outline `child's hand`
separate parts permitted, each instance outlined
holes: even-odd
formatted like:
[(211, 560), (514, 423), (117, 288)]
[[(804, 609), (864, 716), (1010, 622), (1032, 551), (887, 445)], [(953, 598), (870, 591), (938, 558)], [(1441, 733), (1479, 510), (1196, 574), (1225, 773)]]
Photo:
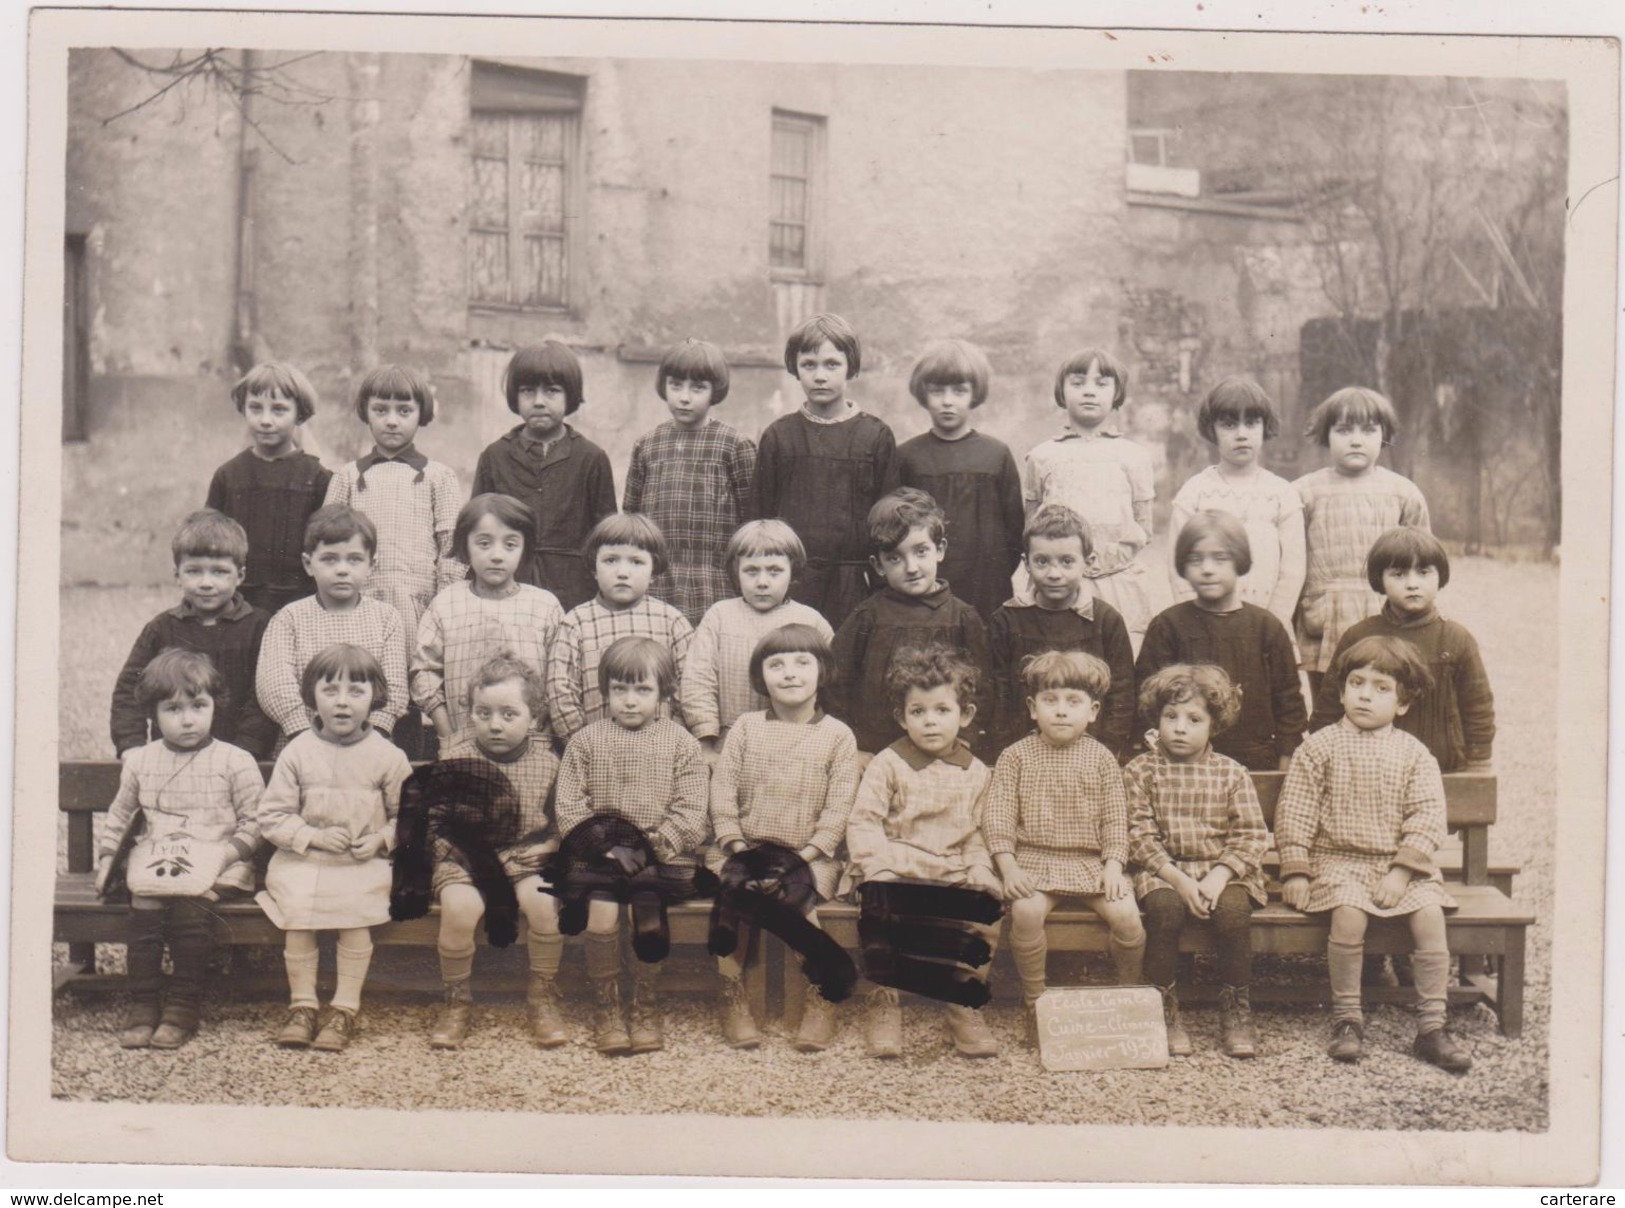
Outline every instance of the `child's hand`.
[(104, 854), (98, 860), (95, 872), (95, 888), (99, 897), (105, 894), (108, 880), (111, 874), (114, 859), (111, 854)]
[(1287, 878), (1282, 887), (1282, 895), (1284, 903), (1293, 909), (1303, 911), (1309, 901), (1310, 891), (1309, 877), (1299, 875)]
[(1397, 905), (1407, 890), (1413, 876), (1409, 869), (1395, 866), (1384, 876), (1372, 896), (1372, 900), (1379, 908), (1387, 909)]
[(381, 855), (387, 848), (387, 835), (383, 832), (376, 832), (372, 834), (359, 837), (349, 844), (350, 855), (357, 861), (365, 861)]
[(345, 854), (349, 852), (351, 844), (348, 832), (342, 827), (334, 826), (318, 829), (308, 844), (309, 849), (335, 854)]
[(1108, 862), (1103, 876), (1104, 894), (1107, 901), (1121, 900), (1131, 894), (1131, 884), (1129, 879), (1114, 862)]
[(1037, 892), (1037, 886), (1031, 875), (1018, 867), (1007, 873), (1003, 879), (1004, 896), (1009, 900), (1023, 899), (1031, 896)]
[(1192, 916), (1205, 920), (1210, 914), (1210, 907), (1203, 893), (1201, 885), (1191, 877), (1181, 874), (1179, 878), (1173, 883), (1173, 887)]
[(644, 853), (638, 849), (617, 845), (609, 849), (606, 856), (617, 865), (626, 877), (633, 877), (645, 867), (647, 862)]
[(1233, 879), (1233, 874), (1229, 867), (1219, 863), (1207, 872), (1199, 883), (1199, 890), (1209, 910), (1216, 908), (1220, 896)]

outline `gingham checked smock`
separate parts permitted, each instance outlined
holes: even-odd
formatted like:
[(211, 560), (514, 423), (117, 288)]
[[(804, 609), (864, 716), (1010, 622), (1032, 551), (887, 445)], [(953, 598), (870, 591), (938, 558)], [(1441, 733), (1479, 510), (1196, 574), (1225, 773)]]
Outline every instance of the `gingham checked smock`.
[(1103, 892), (1104, 862), (1113, 858), (1126, 866), (1128, 855), (1127, 805), (1120, 766), (1103, 745), (1086, 735), (1059, 749), (1035, 732), (1011, 746), (998, 759), (987, 792), (982, 825), (989, 852), (994, 856), (1013, 853), (1020, 868), (1036, 880), (1039, 891), (1064, 895), (1091, 895)]
[[(560, 764), (545, 736), (532, 735), (523, 750), (500, 760), (484, 752), (473, 739), (465, 738), (451, 745), (441, 756), (443, 760), (478, 759), (499, 773), (518, 800), (518, 827), (496, 851), (510, 880), (516, 881), (537, 873), (548, 854), (557, 849), (559, 840), (548, 809)], [(453, 845), (443, 839), (436, 842), (432, 888), (437, 895), (448, 884), (473, 884), (471, 877)], [(514, 841), (529, 836), (529, 841), (522, 843)]]
[(594, 814), (616, 813), (643, 829), (663, 862), (687, 862), (706, 837), (708, 774), (698, 742), (677, 723), (658, 717), (632, 732), (607, 719), (595, 722), (578, 732), (565, 751), (557, 784), (554, 809), (561, 838)]
[(697, 739), (723, 737), (743, 713), (767, 709), (767, 698), (754, 690), (749, 673), (750, 658), (757, 644), (772, 630), (793, 623), (809, 625), (830, 642), (834, 634), (828, 622), (810, 606), (788, 599), (766, 612), (756, 610), (742, 598), (736, 597), (712, 604), (695, 631), (684, 660), (679, 697), (684, 720)]
[(1142, 899), (1154, 889), (1170, 887), (1156, 873), (1170, 862), (1198, 881), (1218, 864), (1224, 864), (1257, 905), (1266, 905), (1268, 898), (1260, 863), (1269, 846), (1269, 835), (1251, 777), (1240, 763), (1209, 748), (1189, 762), (1174, 762), (1159, 750), (1135, 757), (1123, 771), (1130, 816), (1130, 856), (1138, 866), (1134, 879), (1135, 897)]
[[(552, 592), (526, 584), (514, 584), (516, 590), (501, 600), (477, 596), (472, 581), (455, 583), (439, 593), (424, 612), (416, 633), (416, 647), (411, 664), (412, 698), (426, 716), (442, 703), (447, 708), (454, 734), (461, 734), (469, 718), (468, 689), (480, 667), (498, 654), (506, 654), (531, 667), (545, 684), (549, 646), (564, 614)], [(546, 730), (546, 708), (534, 721), (536, 730)]]
[[(607, 706), (599, 684), (598, 667), (604, 652), (614, 641), (627, 636), (650, 637), (671, 649), (680, 683), (693, 631), (686, 619), (675, 607), (647, 596), (626, 609), (611, 609), (597, 597), (569, 611), (559, 624), (549, 651), (547, 679), (548, 710), (555, 735), (566, 741), (588, 724), (607, 717)], [(680, 716), (680, 709), (674, 702), (661, 705), (662, 717)]]

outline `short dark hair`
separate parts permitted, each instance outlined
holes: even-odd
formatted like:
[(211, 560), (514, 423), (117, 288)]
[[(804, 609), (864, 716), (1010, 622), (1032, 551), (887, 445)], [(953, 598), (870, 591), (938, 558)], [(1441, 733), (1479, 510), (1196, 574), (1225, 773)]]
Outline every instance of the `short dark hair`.
[(972, 390), (971, 407), (979, 407), (987, 397), (992, 368), (985, 354), (975, 345), (961, 339), (943, 339), (929, 344), (913, 368), (909, 383), (909, 392), (920, 405), (925, 405), (927, 388), (931, 386), (947, 386), (968, 382)]
[(1245, 375), (1233, 375), (1223, 379), (1210, 390), (1199, 407), (1196, 421), (1199, 434), (1210, 443), (1217, 443), (1216, 430), (1217, 422), (1227, 419), (1243, 424), (1255, 419), (1262, 420), (1264, 440), (1269, 440), (1279, 435), (1280, 421), (1271, 397), (1257, 381)]
[(300, 678), (300, 696), (307, 709), (315, 710), (315, 691), (318, 684), (329, 680), (368, 681), (373, 687), (371, 708), (375, 710), (389, 703), (389, 690), (384, 671), (378, 659), (365, 649), (348, 643), (339, 643), (327, 647), (317, 653), (304, 668)]
[(1439, 584), (1441, 588), (1449, 584), (1450, 564), (1447, 552), (1441, 542), (1427, 529), (1414, 526), (1402, 526), (1386, 530), (1373, 543), (1367, 555), (1366, 568), (1368, 582), (1375, 593), (1384, 594), (1383, 577), (1385, 571), (1433, 567), (1438, 571)]
[(816, 350), (825, 342), (832, 343), (846, 358), (848, 380), (858, 378), (861, 366), (861, 344), (855, 331), (845, 319), (834, 313), (821, 313), (808, 318), (792, 331), (786, 342), (784, 360), (787, 372), (792, 376), (798, 376), (796, 362), (803, 353)]
[(153, 715), (157, 705), (176, 696), (195, 697), (206, 694), (215, 700), (217, 707), (225, 704), (225, 687), (223, 677), (209, 656), (200, 652), (173, 647), (162, 651), (143, 668), (136, 684), (136, 699), (139, 706), (149, 716)]
[(233, 385), (230, 396), (236, 409), (241, 413), (250, 394), (282, 395), (294, 402), (298, 424), (313, 417), (317, 401), (317, 393), (305, 375), (292, 365), (280, 362), (266, 362), (254, 366)]
[(669, 349), (663, 358), (657, 371), (656, 388), (660, 399), (666, 400), (667, 380), (707, 381), (712, 385), (711, 405), (718, 405), (726, 399), (730, 385), (730, 371), (722, 349), (715, 344), (707, 341), (689, 338)]
[(453, 554), (467, 563), (471, 561), (467, 545), (473, 531), (485, 517), (493, 517), (501, 524), (520, 533), (524, 541), (524, 557), (528, 557), (534, 547), (536, 527), (534, 512), (525, 502), (505, 494), (488, 492), (473, 497), (460, 509), (454, 527), (451, 548)]
[(749, 669), (750, 682), (754, 690), (763, 697), (768, 695), (762, 668), (766, 660), (774, 655), (792, 653), (811, 653), (818, 663), (818, 701), (823, 702), (838, 673), (831, 644), (819, 630), (807, 624), (793, 623), (772, 629), (758, 641), (750, 656)]
[(1199, 511), (1188, 520), (1176, 537), (1174, 553), (1176, 571), (1183, 579), (1186, 560), (1199, 542), (1209, 538), (1216, 538), (1234, 559), (1238, 575), (1246, 575), (1252, 568), (1252, 557), (1249, 539), (1242, 521), (1231, 513), (1215, 509)]
[(677, 672), (675, 658), (667, 646), (652, 638), (640, 636), (628, 636), (617, 639), (603, 652), (597, 669), (600, 692), (607, 697), (611, 682), (636, 683), (651, 679), (656, 682), (661, 700), (668, 700), (675, 694), (677, 687)]
[(1070, 507), (1057, 503), (1047, 503), (1038, 508), (1028, 520), (1022, 533), (1022, 548), (1024, 553), (1030, 552), (1030, 543), (1033, 538), (1038, 537), (1054, 540), (1076, 537), (1082, 542), (1082, 555), (1086, 559), (1092, 555), (1094, 547), (1088, 524)]
[(789, 560), (792, 581), (800, 574), (806, 563), (805, 545), (789, 524), (779, 518), (748, 521), (735, 530), (730, 537), (725, 550), (725, 560), (728, 573), (737, 590), (739, 586), (738, 561), (750, 557), (784, 556)]
[(523, 699), (536, 720), (545, 712), (545, 684), (540, 673), (528, 663), (505, 652), (488, 659), (474, 674), (467, 687), (465, 702), (472, 709), (474, 695), (478, 690), (516, 679), (521, 682)]
[(927, 527), (932, 543), (942, 543), (946, 530), (946, 517), (940, 506), (928, 493), (913, 487), (901, 487), (878, 500), (870, 509), (866, 521), (870, 540), (871, 552), (877, 554), (894, 548), (906, 538), (911, 530), (917, 527)]
[(377, 532), (375, 524), (365, 513), (341, 504), (330, 504), (320, 508), (309, 517), (304, 530), (303, 553), (312, 554), (321, 544), (342, 544), (359, 534), (369, 555), (376, 557), (377, 543)]
[(1397, 414), (1390, 400), (1377, 391), (1362, 386), (1352, 386), (1337, 390), (1316, 407), (1309, 417), (1305, 435), (1319, 445), (1328, 447), (1331, 428), (1344, 423), (1362, 425), (1375, 423), (1382, 427), (1384, 445), (1392, 444), (1399, 430)]
[(177, 568), (184, 558), (216, 558), (231, 559), (240, 570), (245, 566), (248, 549), (248, 541), (245, 531), (236, 520), (213, 508), (205, 508), (187, 515), (171, 542), (173, 562)]
[(435, 415), (435, 395), (432, 385), (426, 376), (406, 366), (391, 364), (374, 368), (362, 378), (355, 395), (355, 412), (363, 423), (368, 422), (367, 408), (369, 400), (373, 398), (402, 402), (409, 401), (417, 403), (421, 425), (426, 426), (431, 423)]
[(1058, 407), (1065, 407), (1064, 388), (1066, 380), (1070, 375), (1087, 373), (1090, 365), (1098, 363), (1100, 375), (1112, 377), (1117, 382), (1112, 405), (1114, 409), (1121, 407), (1126, 400), (1129, 378), (1127, 368), (1104, 349), (1088, 348), (1075, 354), (1062, 364), (1056, 375), (1053, 394)]
[(630, 545), (646, 551), (651, 555), (653, 574), (660, 575), (669, 567), (669, 546), (659, 525), (650, 517), (641, 513), (618, 512), (607, 515), (591, 529), (583, 545), (582, 553), (589, 575), (593, 572), (599, 550), (606, 545)]
[(1164, 707), (1196, 699), (1202, 702), (1211, 720), (1210, 737), (1215, 737), (1231, 727), (1239, 715), (1242, 703), (1241, 691), (1221, 667), (1210, 664), (1171, 664), (1151, 675), (1139, 687), (1138, 702), (1142, 723), (1155, 728)]
[(1433, 687), (1433, 678), (1425, 660), (1413, 644), (1401, 638), (1383, 635), (1374, 635), (1359, 639), (1337, 656), (1330, 673), (1339, 694), (1343, 691), (1348, 675), (1356, 669), (1367, 668), (1392, 677), (1397, 682), (1400, 703), (1408, 705), (1425, 696)]
[(548, 340), (538, 344), (519, 349), (510, 360), (504, 375), (504, 391), (509, 409), (518, 413), (518, 392), (525, 387), (555, 387), (563, 390), (566, 398), (565, 415), (573, 414), (584, 403), (582, 370), (579, 360), (570, 348), (556, 340)]
[(961, 709), (974, 705), (979, 683), (978, 673), (974, 665), (954, 650), (939, 644), (923, 646), (904, 646), (892, 656), (885, 673), (886, 694), (896, 712), (905, 708), (908, 693), (916, 689), (927, 691), (945, 685), (951, 685)]
[(1095, 700), (1102, 700), (1112, 684), (1110, 667), (1100, 658), (1080, 650), (1051, 650), (1027, 656), (1021, 661), (1018, 671), (1027, 696), (1032, 697), (1045, 690), (1072, 689), (1085, 691)]

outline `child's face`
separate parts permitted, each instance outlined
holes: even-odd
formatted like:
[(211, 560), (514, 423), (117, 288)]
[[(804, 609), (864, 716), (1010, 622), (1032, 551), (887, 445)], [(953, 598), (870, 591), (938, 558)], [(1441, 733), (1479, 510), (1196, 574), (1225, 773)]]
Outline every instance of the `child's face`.
[(1025, 559), (1029, 575), (1033, 582), (1037, 601), (1042, 607), (1057, 609), (1070, 607), (1077, 602), (1086, 565), (1081, 537), (1073, 536), (1057, 538), (1034, 535), (1029, 541)]
[(766, 612), (782, 603), (786, 597), (792, 580), (792, 561), (787, 555), (745, 555), (738, 560), (738, 575), (742, 596), (749, 606), (760, 612)]
[(816, 408), (832, 409), (844, 399), (844, 390), (848, 377), (848, 362), (844, 353), (831, 342), (826, 340), (816, 350), (802, 350), (796, 361), (797, 376), (808, 404)]
[(356, 603), (370, 576), (373, 560), (361, 535), (356, 534), (344, 541), (319, 544), (312, 553), (302, 555), (303, 566), (314, 580), (320, 602), (329, 607), (349, 608)]
[(368, 425), (375, 444), (384, 454), (395, 454), (409, 446), (414, 439), (421, 422), (421, 415), (417, 401), (372, 397), (367, 401), (366, 412)]
[(1201, 539), (1192, 547), (1180, 569), (1181, 574), (1192, 586), (1200, 603), (1212, 607), (1220, 608), (1227, 607), (1234, 602), (1238, 579), (1238, 574), (1234, 555), (1217, 537), (1209, 536)]
[(1392, 724), (1395, 719), (1408, 711), (1409, 705), (1401, 702), (1399, 685), (1395, 678), (1370, 666), (1351, 668), (1345, 679), (1341, 696), (1344, 713), (1355, 726), (1362, 730), (1380, 730)]
[(974, 387), (970, 381), (946, 384), (929, 383), (925, 388), (925, 407), (930, 417), (933, 429), (938, 435), (952, 439), (966, 433), (973, 407)]
[(1117, 387), (1117, 380), (1108, 373), (1103, 373), (1099, 361), (1092, 361), (1084, 371), (1070, 374), (1063, 381), (1063, 402), (1069, 422), (1076, 430), (1091, 430), (1099, 427), (1113, 408)]
[(895, 591), (918, 598), (936, 589), (938, 566), (946, 551), (946, 541), (933, 541), (928, 527), (921, 525), (912, 528), (896, 546), (871, 557), (871, 565)]
[(465, 552), (477, 583), (488, 590), (501, 590), (507, 588), (524, 556), (525, 535), (519, 530), (506, 526), (496, 515), (486, 514), (470, 531)]
[(196, 612), (205, 617), (217, 616), (230, 603), (243, 579), (244, 571), (232, 558), (187, 555), (182, 557), (176, 567), (175, 577), (181, 589), (184, 601)]
[(281, 456), (293, 448), (293, 433), (299, 422), (296, 402), (288, 396), (274, 390), (269, 392), (249, 391), (244, 400), (242, 412), (251, 432), (256, 452), (265, 457), (272, 458)]
[(523, 682), (516, 677), (497, 683), (483, 686), (472, 692), (470, 714), (476, 743), (485, 752), (499, 756), (508, 754), (521, 747), (533, 728), (534, 716), (525, 699)]
[(794, 651), (773, 654), (764, 659), (762, 665), (762, 677), (770, 700), (781, 709), (794, 709), (815, 701), (819, 682), (819, 665), (817, 657), (811, 651)]
[(365, 724), (372, 707), (374, 689), (369, 679), (353, 680), (344, 678), (320, 680), (314, 687), (315, 710), (325, 735), (338, 740), (348, 739), (358, 733)]
[(1334, 467), (1339, 473), (1349, 476), (1363, 475), (1376, 465), (1383, 444), (1383, 429), (1381, 424), (1373, 422), (1361, 423), (1342, 421), (1328, 429), (1328, 446)]
[(653, 574), (653, 559), (649, 552), (637, 546), (617, 544), (599, 547), (595, 562), (595, 574), (599, 593), (607, 603), (620, 608), (628, 607), (640, 601), (646, 594)]
[(516, 392), (516, 409), (530, 436), (539, 439), (549, 439), (559, 433), (563, 424), (568, 403), (566, 391), (558, 385), (529, 385), (520, 387)]
[(182, 750), (194, 750), (209, 739), (215, 708), (214, 698), (207, 693), (192, 695), (178, 693), (156, 704), (155, 711), (160, 735), (172, 746)]
[(1438, 567), (1429, 565), (1405, 568), (1391, 567), (1385, 568), (1382, 574), (1382, 584), (1388, 601), (1395, 611), (1405, 616), (1420, 616), (1426, 614), (1433, 606), (1440, 587)]
[(654, 679), (645, 679), (634, 682), (617, 680), (610, 681), (607, 702), (609, 714), (616, 724), (628, 731), (638, 731), (658, 716), (662, 702), (658, 684)]
[(712, 405), (713, 383), (707, 380), (695, 380), (667, 377), (665, 383), (665, 400), (675, 423), (683, 429), (696, 429), (704, 425)]
[(1175, 762), (1187, 762), (1202, 754), (1211, 740), (1212, 719), (1204, 701), (1198, 696), (1186, 700), (1167, 703), (1161, 711), (1157, 728), (1159, 744), (1164, 754)]
[(1247, 469), (1258, 464), (1264, 440), (1264, 421), (1262, 417), (1252, 417), (1244, 420), (1231, 416), (1222, 416), (1213, 424), (1217, 448), (1221, 462), (1235, 469)]
[(915, 746), (929, 755), (940, 756), (950, 751), (957, 740), (962, 727), (971, 721), (975, 713), (974, 704), (961, 705), (954, 684), (941, 684), (928, 689), (915, 687), (908, 690), (901, 710), (894, 715)]
[(1099, 713), (1100, 703), (1082, 688), (1055, 688), (1042, 690), (1036, 696), (1027, 698), (1028, 710), (1043, 737), (1054, 746), (1064, 747), (1081, 738)]

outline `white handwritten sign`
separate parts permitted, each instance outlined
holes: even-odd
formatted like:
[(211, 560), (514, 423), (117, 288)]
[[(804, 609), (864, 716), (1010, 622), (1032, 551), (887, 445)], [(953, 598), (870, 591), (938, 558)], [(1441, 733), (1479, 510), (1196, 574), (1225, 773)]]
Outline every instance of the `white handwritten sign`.
[(1037, 1000), (1037, 1019), (1040, 1054), (1044, 1069), (1051, 1071), (1097, 1070), (1125, 1068), (1162, 1068), (1169, 1060), (1161, 994), (1154, 987), (1055, 988), (1047, 991)]

